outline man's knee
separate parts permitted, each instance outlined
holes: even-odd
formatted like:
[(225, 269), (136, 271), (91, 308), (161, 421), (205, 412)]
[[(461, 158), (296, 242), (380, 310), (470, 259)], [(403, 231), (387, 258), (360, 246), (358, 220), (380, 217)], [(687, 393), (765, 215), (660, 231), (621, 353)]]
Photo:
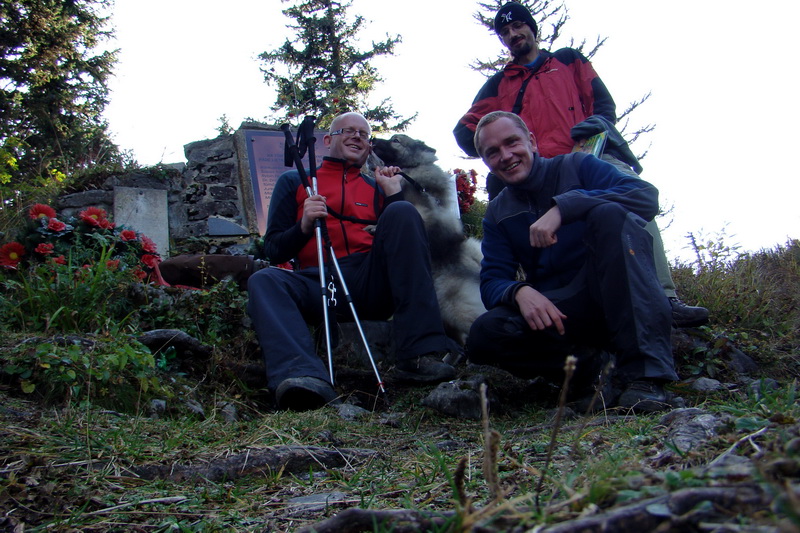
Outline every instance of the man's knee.
[(252, 274), (248, 279), (247, 284), (247, 288), (248, 292), (252, 292), (258, 290), (266, 284), (269, 284), (272, 276), (271, 269), (267, 268), (258, 271)]
[(412, 203), (405, 201), (396, 201), (386, 206), (386, 207), (381, 215), (381, 221), (404, 220), (421, 220), (419, 213)]
[(499, 313), (495, 311), (482, 314), (474, 321), (470, 329), (466, 343), (466, 354), (471, 361), (483, 364), (492, 364), (500, 345), (510, 339), (516, 339), (524, 336), (528, 328), (521, 314)]
[(388, 249), (399, 249), (400, 244), (409, 245), (416, 243), (422, 243), (427, 250), (427, 234), (421, 217), (414, 205), (406, 201), (397, 201), (388, 205), (381, 215), (378, 224), (376, 236), (376, 240), (380, 240), (386, 243), (393, 243), (388, 245)]
[(612, 236), (621, 234), (624, 231), (645, 232), (646, 221), (634, 213), (629, 211), (617, 203), (611, 202), (595, 206), (588, 212), (586, 220), (587, 228), (587, 237), (603, 239)]

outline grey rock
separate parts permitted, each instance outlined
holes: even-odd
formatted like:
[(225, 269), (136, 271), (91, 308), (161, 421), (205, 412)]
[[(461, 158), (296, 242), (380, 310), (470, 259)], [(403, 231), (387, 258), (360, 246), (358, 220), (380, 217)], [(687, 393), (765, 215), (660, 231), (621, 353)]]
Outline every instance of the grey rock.
[(465, 448), (467, 445), (463, 442), (452, 440), (446, 440), (435, 443), (436, 447), (441, 451), (454, 451)]
[(91, 206), (110, 206), (113, 202), (113, 193), (109, 190), (93, 189), (61, 196), (56, 203), (56, 208), (60, 210), (71, 208), (82, 209)]
[(189, 221), (206, 220), (212, 216), (219, 216), (233, 218), (240, 213), (233, 202), (223, 201), (211, 201), (200, 204), (195, 204), (188, 207), (187, 214)]
[(729, 366), (739, 374), (749, 374), (757, 372), (759, 368), (758, 364), (749, 356), (734, 346), (730, 345), (727, 354), (729, 358)]
[(117, 186), (135, 188), (158, 189), (162, 190), (170, 188), (172, 179), (177, 179), (179, 173), (174, 170), (169, 170), (160, 175), (145, 171), (137, 171), (131, 172), (122, 176), (117, 176), (110, 178), (104, 183), (104, 187), (111, 189)]
[(229, 186), (209, 186), (209, 191), (214, 199), (219, 200), (231, 200), (236, 201), (238, 198), (238, 191), (235, 187)]
[(780, 387), (776, 380), (769, 378), (756, 379), (749, 384), (749, 388), (752, 394), (758, 399), (762, 399), (765, 394), (776, 390)]
[(230, 423), (238, 421), (238, 411), (235, 405), (229, 402), (217, 402), (216, 406), (221, 416), (226, 422)]
[(293, 515), (307, 513), (318, 513), (334, 505), (341, 505), (346, 503), (346, 494), (339, 491), (333, 491), (326, 493), (312, 494), (312, 495), (293, 498), (287, 501), (288, 507), (288, 514)]
[(369, 417), (371, 413), (366, 409), (347, 403), (342, 403), (337, 406), (339, 416), (344, 420), (353, 421), (364, 418)]
[(478, 391), (479, 384), (474, 381), (457, 380), (450, 382), (440, 383), (429, 395), (422, 400), (422, 404), (449, 416), (460, 418), (477, 420), (481, 418), (481, 406), (480, 395)]
[(205, 414), (204, 410), (202, 406), (198, 401), (190, 399), (186, 399), (183, 403), (184, 407), (192, 414), (196, 415), (204, 420)]
[(724, 388), (721, 382), (715, 379), (700, 377), (693, 382), (690, 387), (693, 390), (703, 392), (708, 392), (720, 390)]
[(151, 352), (156, 353), (164, 350), (170, 347), (174, 347), (179, 357), (190, 356), (196, 356), (204, 358), (210, 357), (213, 350), (212, 347), (205, 345), (195, 338), (180, 330), (172, 329), (159, 329), (145, 332), (138, 337), (138, 341), (149, 348)]
[(398, 413), (388, 413), (383, 417), (379, 419), (379, 423), (391, 427), (396, 428), (400, 427), (401, 423), (402, 415)]
[(221, 236), (244, 235), (249, 235), (248, 231), (240, 225), (228, 220), (214, 216), (208, 218), (208, 232), (209, 236)]
[(654, 461), (663, 464), (677, 459), (684, 454), (703, 445), (710, 438), (716, 435), (717, 428), (722, 424), (721, 420), (713, 414), (695, 408), (677, 409), (662, 417), (661, 422), (668, 426), (665, 442), (671, 444)]
[(159, 399), (153, 399), (150, 403), (150, 416), (153, 418), (159, 418), (166, 412), (167, 404), (165, 400)]

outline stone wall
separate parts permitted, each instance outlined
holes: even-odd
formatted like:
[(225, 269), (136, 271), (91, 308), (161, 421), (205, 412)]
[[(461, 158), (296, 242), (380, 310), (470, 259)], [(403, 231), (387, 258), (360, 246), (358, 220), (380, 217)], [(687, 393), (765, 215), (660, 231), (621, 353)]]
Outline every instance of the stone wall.
[[(153, 209), (166, 209), (168, 222), (165, 235), (173, 252), (190, 238), (207, 238), (211, 247), (206, 252), (236, 254), (247, 253), (254, 238), (258, 236), (254, 221), (252, 191), (246, 154), (237, 149), (236, 132), (211, 139), (193, 142), (184, 146), (186, 163), (163, 165), (137, 170), (124, 175), (110, 177), (98, 188), (65, 195), (58, 199), (55, 206), (62, 218), (67, 218), (90, 206), (102, 207), (109, 213), (114, 213), (115, 191), (118, 187), (162, 190), (166, 190), (167, 206), (153, 206)], [(140, 231), (135, 225), (123, 220), (113, 220), (118, 224)], [(248, 128), (258, 127), (252, 123), (247, 123)], [(159, 249), (163, 257), (170, 255)]]

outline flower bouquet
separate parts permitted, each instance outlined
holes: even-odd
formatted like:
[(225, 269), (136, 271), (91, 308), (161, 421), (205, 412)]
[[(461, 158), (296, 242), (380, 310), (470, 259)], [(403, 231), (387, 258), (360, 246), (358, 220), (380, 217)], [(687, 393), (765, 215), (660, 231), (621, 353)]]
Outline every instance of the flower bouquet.
[(157, 266), (160, 261), (154, 242), (146, 236), (129, 229), (118, 227), (108, 219), (105, 210), (93, 206), (81, 211), (78, 216), (62, 221), (51, 206), (37, 204), (30, 208), (27, 223), (17, 232), (16, 239), (0, 246), (0, 322), (18, 330), (93, 331), (123, 326), (131, 317), (135, 306), (130, 290), (136, 281), (159, 280)]
[(44, 263), (64, 265), (85, 269), (93, 267), (103, 258), (105, 268), (113, 270), (128, 270), (139, 280), (145, 280), (160, 262), (155, 243), (145, 235), (117, 226), (108, 219), (106, 210), (96, 207), (90, 207), (80, 212), (77, 218), (72, 217), (67, 222), (60, 220), (52, 207), (42, 204), (34, 204), (29, 211), (28, 223), (19, 232), (17, 240), (9, 242), (0, 247), (0, 268), (17, 269), (22, 265)]
[(456, 169), (452, 172), (456, 175), (456, 187), (460, 213), (463, 214), (467, 213), (475, 201), (475, 194), (477, 190), (477, 172), (473, 169), (468, 171), (460, 169)]

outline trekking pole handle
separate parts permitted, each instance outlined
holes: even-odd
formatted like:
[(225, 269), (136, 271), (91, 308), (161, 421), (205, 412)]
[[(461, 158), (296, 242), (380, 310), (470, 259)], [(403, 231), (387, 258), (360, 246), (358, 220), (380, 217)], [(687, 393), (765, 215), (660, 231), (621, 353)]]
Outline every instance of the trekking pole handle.
[(290, 161), (294, 163), (300, 177), (301, 182), (309, 197), (314, 196), (316, 192), (309, 182), (308, 176), (303, 165), (302, 159), (298, 147), (293, 138), (291, 132), (291, 126), (287, 123), (280, 126), (280, 129), (284, 132), (285, 140), (284, 165), (291, 166)]

